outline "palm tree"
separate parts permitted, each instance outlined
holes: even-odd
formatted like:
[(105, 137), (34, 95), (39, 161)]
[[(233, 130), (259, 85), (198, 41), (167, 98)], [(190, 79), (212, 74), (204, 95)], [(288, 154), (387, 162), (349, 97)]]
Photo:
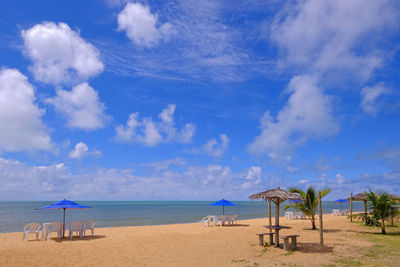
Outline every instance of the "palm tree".
[[(316, 230), (315, 219), (315, 211), (317, 207), (318, 203), (318, 199), (316, 190), (311, 186), (307, 189), (306, 193), (300, 189), (296, 188), (290, 188), (289, 191), (293, 193), (297, 193), (301, 195), (304, 199), (304, 201), (291, 205), (284, 207), (285, 211), (288, 208), (294, 208), (301, 211), (302, 212), (308, 216), (311, 221), (313, 230)], [(321, 192), (321, 197), (323, 197), (330, 193), (331, 189), (323, 189)]]
[(390, 197), (388, 193), (384, 192), (375, 193), (370, 189), (368, 194), (367, 192), (367, 195), (370, 202), (371, 200), (371, 207), (373, 210), (373, 216), (378, 220), (380, 220), (381, 230), (382, 228), (382, 234), (386, 234), (385, 225), (385, 220), (389, 220), (390, 217), (393, 211), (393, 205), (392, 207), (393, 202)]

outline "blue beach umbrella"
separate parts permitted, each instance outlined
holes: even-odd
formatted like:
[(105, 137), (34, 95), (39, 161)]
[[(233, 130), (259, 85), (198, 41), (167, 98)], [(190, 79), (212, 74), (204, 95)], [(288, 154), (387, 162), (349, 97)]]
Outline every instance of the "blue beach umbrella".
[(289, 202), (294, 203), (302, 202), (304, 200), (296, 199), (292, 199), (290, 200), (289, 201)]
[(227, 206), (235, 206), (239, 204), (236, 204), (224, 199), (222, 199), (214, 203), (209, 204), (209, 205), (214, 206), (222, 206), (223, 208), (223, 216), (224, 214), (224, 207)]
[(342, 203), (346, 203), (350, 201), (343, 199), (338, 199), (333, 202), (340, 203), (340, 208), (342, 211)]
[(54, 203), (49, 206), (42, 207), (37, 209), (38, 210), (57, 209), (62, 209), (64, 210), (63, 223), (63, 238), (65, 235), (65, 219), (66, 209), (83, 209), (94, 208), (90, 206), (81, 205), (75, 202), (68, 200), (64, 199), (64, 200)]

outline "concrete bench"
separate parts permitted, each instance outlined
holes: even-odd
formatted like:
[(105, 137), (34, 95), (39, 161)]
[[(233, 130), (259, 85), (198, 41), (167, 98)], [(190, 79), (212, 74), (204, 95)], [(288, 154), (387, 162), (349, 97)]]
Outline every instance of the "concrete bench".
[[(286, 235), (288, 236), (283, 236), (281, 237), (283, 240), (284, 241), (283, 246), (284, 250), (288, 251), (291, 250), (295, 250), (297, 246), (297, 237), (300, 235)], [(291, 240), (291, 247), (289, 247), (289, 237)]]
[(259, 237), (259, 244), (260, 246), (264, 246), (264, 237), (265, 235), (269, 235), (270, 239), (270, 244), (274, 244), (273, 241), (273, 237), (274, 233), (261, 233), (256, 235), (260, 236)]

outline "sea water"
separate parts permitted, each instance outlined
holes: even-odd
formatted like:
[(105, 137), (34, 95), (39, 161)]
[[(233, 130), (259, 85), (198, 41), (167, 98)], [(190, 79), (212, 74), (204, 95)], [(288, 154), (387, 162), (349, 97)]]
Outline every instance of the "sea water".
[[(92, 209), (74, 210), (66, 210), (66, 222), (81, 221), (91, 219), (96, 221), (96, 227), (142, 226), (143, 225), (155, 225), (198, 222), (206, 215), (222, 215), (222, 207), (209, 205), (213, 201), (77, 201), (79, 204), (92, 206)], [(0, 233), (13, 232), (17, 232), (22, 231), (25, 224), (32, 222), (42, 223), (59, 221), (63, 221), (63, 210), (36, 210), (37, 208), (49, 205), (58, 201), (0, 201)], [(233, 201), (238, 206), (224, 207), (225, 214), (239, 214), (238, 219), (267, 218), (268, 206), (265, 201)], [(322, 201), (323, 213), (331, 213), (332, 209), (340, 209), (340, 204), (328, 201)], [(360, 202), (353, 202), (353, 211), (363, 211), (363, 204)], [(342, 203), (342, 209), (349, 209), (349, 203)], [(281, 205), (280, 215), (283, 216), (285, 211), (282, 210), (286, 202)], [(272, 204), (272, 215), (275, 216), (275, 208)]]

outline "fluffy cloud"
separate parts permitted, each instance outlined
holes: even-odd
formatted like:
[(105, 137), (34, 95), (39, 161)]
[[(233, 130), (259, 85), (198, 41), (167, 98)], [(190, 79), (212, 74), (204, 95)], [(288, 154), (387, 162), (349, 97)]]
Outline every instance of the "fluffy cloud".
[(0, 70), (0, 150), (6, 151), (43, 150), (49, 150), (52, 148), (51, 139), (47, 132), (46, 128), (41, 119), (42, 115), (44, 114), (44, 110), (40, 109), (35, 102), (35, 94), (33, 86), (28, 82), (27, 77), (22, 74), (16, 69), (8, 69), (4, 68)]
[(91, 155), (96, 156), (100, 156), (101, 154), (101, 152), (96, 150), (90, 152), (88, 147), (85, 143), (81, 142), (80, 142), (76, 144), (74, 150), (71, 151), (69, 155), (72, 158), (80, 160), (81, 159), (86, 156)]
[(159, 115), (159, 120), (154, 122), (152, 118), (145, 117), (140, 122), (139, 113), (131, 113), (126, 125), (119, 125), (116, 129), (115, 141), (126, 143), (134, 142), (143, 144), (146, 146), (155, 146), (160, 143), (169, 143), (173, 142), (184, 143), (191, 143), (195, 130), (195, 125), (187, 122), (182, 129), (178, 129), (175, 127), (174, 114), (176, 106), (173, 104), (169, 104)]
[(251, 152), (256, 153), (268, 153), (271, 159), (278, 158), (284, 158), (291, 152), (293, 148), (303, 143), (309, 139), (315, 139), (334, 135), (339, 129), (338, 124), (332, 113), (332, 106), (330, 97), (323, 94), (322, 90), (318, 87), (315, 79), (310, 76), (297, 76), (291, 79), (287, 90), (291, 94), (287, 104), (278, 114), (276, 118), (272, 117), (269, 111), (265, 112), (260, 123), (261, 132), (248, 147)]
[(99, 99), (98, 94), (88, 83), (84, 82), (72, 88), (72, 91), (67, 91), (60, 89), (57, 90), (57, 94), (55, 97), (47, 99), (46, 101), (55, 107), (56, 110), (67, 118), (67, 126), (70, 128), (75, 128), (89, 131), (104, 127), (108, 117), (104, 114), (105, 106)]
[(361, 101), (360, 106), (363, 111), (373, 116), (376, 116), (379, 111), (381, 107), (381, 103), (378, 102), (379, 98), (389, 93), (389, 90), (385, 87), (383, 83), (379, 83), (374, 86), (370, 87), (366, 87), (362, 88), (361, 93)]
[[(378, 51), (374, 44), (380, 33), (384, 30), (389, 29), (395, 25), (397, 20), (396, 11), (393, 7), (394, 1), (354, 0), (356, 1), (338, 0), (321, 1), (317, 0), (301, 1), (296, 5), (283, 10), (276, 18), (271, 29), (271, 38), (278, 45), (282, 52), (281, 65), (293, 65), (307, 71), (317, 72), (336, 71), (346, 74), (350, 72), (362, 79), (367, 79), (375, 68), (381, 64), (382, 58), (378, 55)], [(359, 49), (361, 43), (363, 48)]]
[(23, 30), (21, 34), (24, 41), (24, 53), (32, 60), (33, 64), (30, 68), (37, 80), (47, 83), (57, 84), (64, 83), (72, 83), (85, 80), (92, 76), (102, 72), (104, 67), (99, 58), (99, 52), (95, 47), (80, 37), (79, 32), (74, 32), (66, 23), (60, 23), (56, 24), (52, 22), (47, 22), (38, 24), (27, 30)]
[(158, 18), (157, 14), (153, 14), (150, 12), (150, 8), (139, 3), (128, 3), (118, 16), (118, 30), (122, 31), (122, 30), (126, 31), (127, 36), (138, 46), (144, 46), (149, 48), (157, 44), (159, 41), (168, 39), (172, 31), (172, 25), (168, 23), (158, 26)]
[(262, 173), (261, 167), (257, 166), (251, 166), (248, 170), (246, 177), (247, 181), (243, 183), (242, 182), (241, 188), (247, 190), (245, 189), (249, 189), (253, 187), (253, 185), (258, 185), (261, 181), (261, 171)]
[(214, 138), (213, 138), (209, 140), (199, 148), (187, 149), (186, 148), (183, 152), (185, 153), (194, 154), (204, 154), (217, 158), (221, 157), (226, 151), (228, 148), (230, 140), (226, 134), (220, 134), (220, 142)]

